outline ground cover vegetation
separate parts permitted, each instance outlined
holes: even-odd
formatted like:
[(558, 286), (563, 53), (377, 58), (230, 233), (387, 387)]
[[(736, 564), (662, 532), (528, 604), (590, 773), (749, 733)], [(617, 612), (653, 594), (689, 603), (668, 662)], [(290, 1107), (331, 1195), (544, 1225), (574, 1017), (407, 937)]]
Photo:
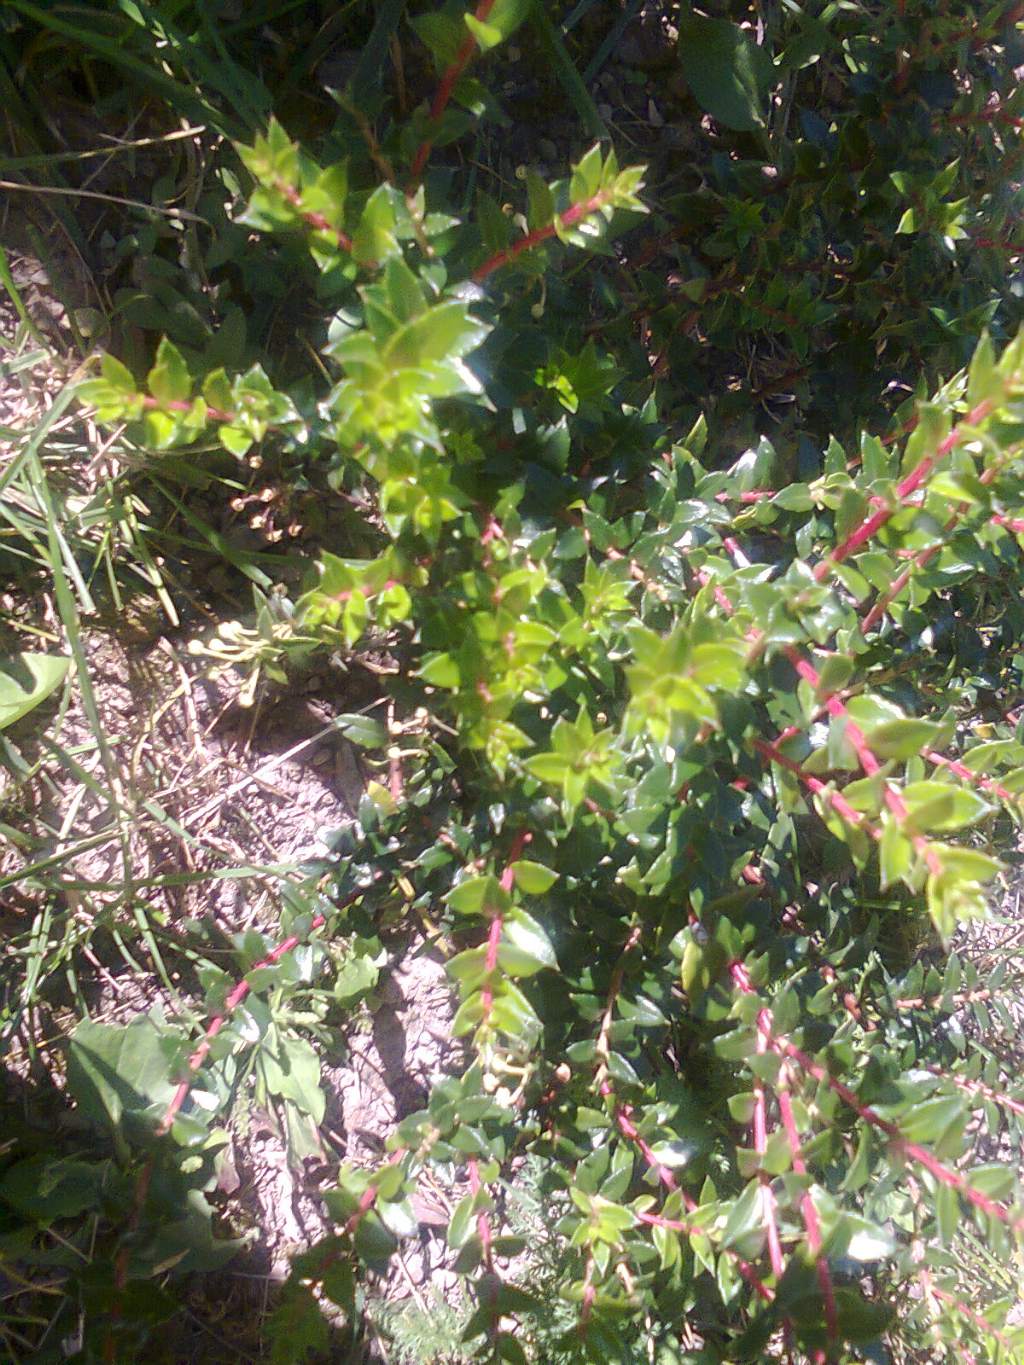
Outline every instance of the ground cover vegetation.
[[(272, 1114), (328, 1225), (270, 1296), (260, 1327), (264, 1358), (546, 1361), (1011, 1361), (1024, 1357), (1019, 1321), (1023, 1094), (1012, 1004), (1021, 973), (1013, 953), (952, 951), (962, 923), (995, 915), (1013, 864), (1024, 774), (1021, 720), (1024, 368), (1021, 322), (1021, 5), (795, 0), (668, 5), (384, 4), (42, 4), (9, 0), (0, 45), (15, 199), (35, 187), (100, 284), (92, 301), (69, 299), (69, 376), (31, 429), (5, 428), (1, 552), (11, 583), (0, 706), (7, 798), (2, 1032), (14, 1087), (0, 1150), (0, 1253), (6, 1350), (19, 1360), (184, 1358), (173, 1324), (253, 1236), (220, 1179), (232, 1128), (256, 1102)], [(328, 722), (364, 751), (369, 775), (356, 817), (331, 835), (331, 853), (290, 866), (221, 864), (139, 876), (138, 830), (198, 845), (101, 721), (87, 638), (96, 621), (141, 619), (233, 686), (235, 707), (255, 713), (320, 669), (349, 700)], [(374, 1164), (350, 1162), (326, 1123), (325, 1066), (373, 1011), (412, 925), (446, 958), (463, 1061), (395, 1124)], [(403, 1246), (423, 1237), (423, 1184), (453, 1192), (442, 1232), (465, 1290), (400, 1313), (379, 1292)], [(94, 183), (83, 148), (54, 150), (42, 72), (135, 133)], [(56, 761), (106, 813), (89, 833), (26, 820), (18, 804)], [(201, 896), (226, 879), (261, 899), (247, 928), (232, 933), (161, 898), (173, 886)], [(16, 377), (48, 350), (3, 259), (14, 318), (4, 363)], [(623, 110), (593, 96), (615, 53), (638, 35), (650, 46)], [(152, 983), (120, 1010), (99, 1007), (86, 982)], [(224, 534), (216, 504), (253, 514), (257, 543)], [(75, 860), (112, 845), (116, 872), (90, 880)], [(82, 462), (99, 450), (116, 461), (82, 493)], [(76, 704), (90, 725), (70, 744), (61, 727)]]

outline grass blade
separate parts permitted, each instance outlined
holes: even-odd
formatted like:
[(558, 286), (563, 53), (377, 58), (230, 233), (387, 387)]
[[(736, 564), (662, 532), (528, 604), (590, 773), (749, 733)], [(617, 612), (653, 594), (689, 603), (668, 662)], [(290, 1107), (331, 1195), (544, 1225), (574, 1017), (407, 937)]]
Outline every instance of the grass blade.
[(551, 62), (569, 100), (580, 119), (589, 137), (600, 140), (610, 140), (610, 132), (600, 114), (594, 101), (568, 53), (562, 38), (542, 4), (534, 4), (530, 12), (530, 22), (541, 46)]

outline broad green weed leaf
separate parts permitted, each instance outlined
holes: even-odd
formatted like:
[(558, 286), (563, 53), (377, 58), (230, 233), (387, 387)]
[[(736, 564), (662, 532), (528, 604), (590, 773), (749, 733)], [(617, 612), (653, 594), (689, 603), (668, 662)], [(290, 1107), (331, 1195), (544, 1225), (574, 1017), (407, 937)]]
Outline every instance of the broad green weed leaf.
[(168, 1036), (149, 1016), (144, 1016), (123, 1027), (85, 1020), (78, 1025), (70, 1041), (68, 1052), (68, 1087), (80, 1110), (95, 1123), (117, 1129), (126, 1115), (139, 1114), (155, 1105), (168, 1103), (175, 1090), (170, 1074)]
[(32, 653), (22, 653), (0, 657), (0, 730), (13, 724), (39, 705), (62, 684), (68, 672), (70, 660), (66, 657)]

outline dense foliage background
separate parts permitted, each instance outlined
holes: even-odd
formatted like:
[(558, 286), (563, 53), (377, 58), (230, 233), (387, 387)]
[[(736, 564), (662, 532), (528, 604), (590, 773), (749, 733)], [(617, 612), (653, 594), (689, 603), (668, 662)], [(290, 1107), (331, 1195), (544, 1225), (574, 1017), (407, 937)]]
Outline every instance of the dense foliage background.
[[(950, 952), (960, 925), (998, 908), (1024, 786), (1020, 645), (1024, 356), (1020, 312), (1021, 6), (839, 0), (664, 5), (421, 4), (44, 6), (9, 0), (1, 51), (15, 184), (61, 190), (53, 213), (89, 270), (90, 296), (66, 301), (83, 366), (7, 463), (4, 556), (26, 602), (52, 574), (60, 634), (25, 649), (25, 619), (12, 612), (4, 763), (26, 784), (45, 698), (93, 695), (83, 628), (147, 593), (204, 668), (237, 679), (236, 705), (256, 708), (320, 670), (347, 701), (331, 722), (365, 752), (374, 777), (329, 857), (259, 874), (270, 896), (247, 931), (212, 938), (153, 904), (130, 868), (84, 920), (64, 857), (5, 817), (21, 863), (4, 878), (21, 898), (6, 953), (3, 1033), (16, 1073), (35, 1082), (1, 1155), (2, 1258), (18, 1358), (130, 1359), (155, 1349), (181, 1298), (236, 1253), (242, 1228), (221, 1181), (230, 1128), (254, 1101), (268, 1108), (332, 1229), (296, 1256), (266, 1318), (267, 1358), (536, 1360), (1015, 1360), (1024, 1353), (1019, 1297), (1021, 1094), (1011, 954)], [(448, 961), (465, 1061), (394, 1127), (378, 1165), (347, 1164), (326, 1123), (323, 1068), (380, 1006), (382, 981), (422, 926)], [(453, 1195), (446, 1242), (466, 1289), (450, 1314), (388, 1315), (377, 1290), (423, 1225), (417, 1200), (432, 1181)], [(133, 145), (90, 180), (80, 146), (56, 148), (42, 74), (83, 119), (132, 121)], [(84, 507), (53, 429), (77, 401), (119, 451), (119, 467)], [(89, 951), (122, 981), (147, 975), (169, 993), (119, 1014), (81, 1008), (72, 973)], [(149, 792), (130, 791), (98, 732), (99, 767), (71, 772), (123, 818), (177, 826)], [(33, 1071), (40, 1018), (65, 993), (56, 1072)], [(213, 508), (262, 505), (258, 544), (222, 535)], [(616, 108), (592, 94), (627, 41), (635, 78)], [(44, 1116), (69, 1101), (56, 1139)]]

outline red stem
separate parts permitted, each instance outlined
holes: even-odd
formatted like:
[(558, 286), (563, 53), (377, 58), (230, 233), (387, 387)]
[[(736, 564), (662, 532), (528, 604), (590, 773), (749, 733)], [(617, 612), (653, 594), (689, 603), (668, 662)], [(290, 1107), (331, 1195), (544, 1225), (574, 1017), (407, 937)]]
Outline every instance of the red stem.
[[(482, 1208), (477, 1215), (477, 1229), (480, 1242), (483, 1266), (488, 1275), (493, 1276), (494, 1271), (491, 1228), (487, 1210)], [(483, 1188), (480, 1179), (477, 1159), (471, 1156), (468, 1161), (470, 1190), (474, 1196)], [(490, 1289), (491, 1301), (491, 1316), (490, 1333), (493, 1338), (499, 1330), (499, 1316), (493, 1299), (498, 1286), (492, 1281)]]
[(940, 1079), (952, 1081), (957, 1087), (969, 1094), (975, 1094), (1007, 1108), (1016, 1114), (1024, 1116), (1024, 1103), (979, 1081), (948, 1074), (932, 1066), (929, 1070)]
[[(486, 1022), (489, 1018), (493, 1005), (493, 977), (498, 965), (498, 958), (503, 927), (503, 917), (499, 914), (491, 918), (485, 962), (485, 981), (481, 991), (482, 1022)], [(500, 884), (503, 891), (510, 892), (514, 883), (514, 863), (520, 856), (525, 847), (532, 841), (532, 834), (521, 830), (515, 837), (509, 853), (508, 863), (501, 875)]]
[[(1018, 1231), (1024, 1220), (974, 1187), (958, 1172), (947, 1167), (930, 1152), (904, 1137), (896, 1125), (883, 1118), (869, 1106), (863, 1105), (851, 1089), (831, 1075), (826, 1068), (788, 1041), (773, 1036), (769, 1011), (761, 1010), (757, 1019), (758, 1033), (768, 1047), (797, 1063), (807, 1073), (825, 1084), (863, 1120), (886, 1134), (898, 1150), (930, 1172), (937, 1180), (951, 1188), (983, 1212)], [(818, 1276), (825, 1305), (830, 1338), (835, 1339), (837, 1324), (834, 1291), (826, 1259), (821, 1256), (820, 1224), (808, 1191), (801, 1204), (810, 1251), (817, 1256)], [(799, 1174), (806, 1174), (806, 1164), (803, 1159), (794, 1117), (788, 1093), (784, 1086), (779, 1087), (780, 1113), (790, 1146), (794, 1170)], [(749, 977), (742, 962), (732, 962), (730, 972), (736, 985), (743, 993), (754, 993)]]
[(1011, 1359), (1016, 1349), (1011, 1341), (984, 1316), (957, 1298), (952, 1294), (933, 1285), (928, 1286), (932, 1294), (950, 1305), (982, 1330), (988, 1332), (1003, 1348)]
[[(163, 400), (147, 395), (142, 395), (142, 405), (144, 409), (170, 411), (188, 413), (192, 411), (193, 403), (186, 400)], [(237, 414), (231, 412), (207, 406), (207, 417), (215, 422), (230, 423), (235, 422)]]
[[(631, 1120), (629, 1107), (615, 1104), (615, 1120), (624, 1136), (638, 1149), (649, 1167), (666, 1189), (679, 1192), (687, 1208), (692, 1213), (700, 1207), (690, 1194), (679, 1185), (671, 1171), (658, 1161), (653, 1151)], [(770, 1303), (774, 1298), (774, 1292), (760, 1277), (750, 1264), (729, 1248), (721, 1248), (736, 1264), (738, 1270), (763, 1300)], [(663, 1219), (661, 1224), (692, 1235), (700, 1231), (680, 1222)], [(606, 1082), (601, 1085), (601, 1093), (607, 1097), (614, 1096), (610, 1084)], [(640, 1221), (653, 1221), (654, 1216), (639, 1215)]]
[[(861, 632), (866, 635), (882, 616), (910, 579), (915, 569), (923, 567), (943, 548), (944, 541), (939, 541), (915, 553), (906, 569), (900, 573), (886, 592), (881, 595), (861, 623)], [(943, 536), (947, 535), (968, 510), (968, 504), (959, 504), (943, 527)], [(981, 472), (980, 482), (987, 485), (994, 481), (1001, 467), (1002, 461)], [(991, 520), (996, 524), (1008, 524), (1016, 531), (1018, 526), (994, 515)]]
[(887, 1135), (902, 1153), (925, 1168), (940, 1182), (953, 1189), (982, 1212), (1016, 1230), (1024, 1223), (1021, 1217), (1013, 1215), (1009, 1209), (973, 1187), (962, 1175), (946, 1166), (931, 1153), (918, 1144), (903, 1137), (898, 1126), (883, 1118), (869, 1106), (863, 1105), (852, 1090), (832, 1076), (827, 1069), (787, 1040), (770, 1037), (769, 1042), (776, 1051), (798, 1063), (806, 1072), (828, 1085), (830, 1089), (862, 1119)]
[[(831, 1272), (827, 1257), (822, 1255), (822, 1240), (817, 1211), (809, 1190), (805, 1190), (801, 1199), (801, 1211), (806, 1233), (808, 1246), (816, 1263), (816, 1270), (825, 1310), (825, 1316), (829, 1339), (834, 1342), (838, 1335), (838, 1319)], [(780, 1084), (777, 1094), (783, 1127), (789, 1144), (793, 1169), (798, 1175), (806, 1175), (807, 1169), (803, 1156), (789, 1092), (784, 1084)]]
[[(169, 1131), (192, 1087), (195, 1075), (208, 1054), (214, 1040), (238, 1005), (242, 1003), (252, 988), (248, 974), (235, 985), (226, 998), (223, 1010), (213, 1016), (209, 1022), (204, 1036), (188, 1060), (188, 1077), (179, 1084), (156, 1129), (157, 1135), (164, 1135)], [(274, 965), (302, 940), (294, 934), (286, 938), (249, 969), (250, 974), (258, 969)], [(310, 923), (310, 931), (323, 926), (327, 922), (323, 914), (317, 914)]]
[(850, 806), (841, 793), (831, 788), (819, 779), (804, 772), (799, 763), (787, 756), (773, 744), (756, 738), (752, 744), (762, 755), (790, 771), (813, 792), (833, 807), (836, 812), (849, 823), (863, 826), (871, 836), (877, 840), (881, 837), (880, 831), (867, 821), (864, 815)]
[[(772, 1302), (775, 1296), (774, 1292), (758, 1275), (751, 1265), (728, 1248), (722, 1249), (735, 1261), (740, 1272), (759, 1296), (766, 1302)], [(638, 1220), (648, 1225), (661, 1227), (690, 1236), (705, 1235), (702, 1230), (681, 1220), (641, 1211), (637, 1216)]]
[(938, 446), (933, 454), (925, 456), (897, 486), (895, 491), (896, 505), (887, 503), (879, 507), (840, 543), (827, 558), (821, 561), (814, 569), (814, 577), (819, 582), (829, 576), (838, 565), (863, 544), (873, 538), (903, 504), (905, 499), (922, 486), (939, 461), (956, 447), (965, 437), (965, 429), (986, 418), (996, 406), (993, 400), (986, 399), (975, 407), (947, 436)]
[[(759, 1173), (770, 1263), (776, 1280), (780, 1281), (784, 1272), (784, 1266), (776, 1212), (775, 1199), (770, 1177), (763, 1169)], [(755, 1077), (754, 1087), (755, 1105), (752, 1126), (754, 1147), (759, 1157), (763, 1158), (767, 1150), (767, 1109), (764, 1083), (759, 1077)], [(759, 1054), (767, 1051), (767, 1042), (758, 1032), (757, 1049)]]
[[(362, 1220), (375, 1204), (379, 1192), (376, 1184), (371, 1183), (363, 1193), (359, 1201), (358, 1207), (345, 1223), (343, 1233), (350, 1236), (355, 1232)], [(397, 1148), (389, 1157), (384, 1166), (390, 1166), (396, 1164), (406, 1154), (407, 1148)]]
[(302, 204), (302, 196), (297, 188), (284, 182), (275, 181), (274, 186), (278, 191), (297, 211), (302, 219), (311, 227), (332, 236), (341, 249), (351, 254), (353, 247), (352, 238), (341, 229), (336, 227), (321, 213), (305, 209)]
[[(430, 108), (430, 121), (436, 125), (449, 103), (455, 87), (476, 51), (478, 42), (472, 33), (467, 33), (453, 60), (443, 74)], [(433, 146), (433, 136), (428, 136), (421, 143), (415, 155), (410, 170), (412, 190), (417, 186)], [(482, 23), (486, 22), (497, 0), (481, 0), (475, 11), (475, 18)]]
[[(508, 248), (497, 252), (473, 271), (472, 278), (476, 281), (482, 280), (523, 253), (534, 248), (557, 233), (554, 222), (543, 227), (534, 229)], [(571, 226), (598, 211), (609, 201), (608, 191), (601, 191), (587, 200), (572, 205), (556, 220), (562, 227)]]
[[(853, 748), (862, 769), (867, 776), (875, 776), (880, 770), (880, 764), (868, 745), (865, 735), (850, 715), (845, 705), (835, 693), (825, 699), (825, 707), (833, 717), (845, 721), (845, 735)], [(815, 688), (820, 686), (820, 676), (809, 661), (805, 659), (790, 645), (784, 651), (797, 674)], [(899, 826), (906, 824), (909, 813), (901, 794), (886, 781), (883, 786), (884, 801)], [(922, 835), (915, 834), (910, 836), (913, 845), (934, 875), (940, 875), (942, 871), (941, 860)]]
[(935, 765), (947, 767), (962, 779), (991, 792), (1002, 800), (1012, 804), (1020, 803), (1021, 797), (1013, 793), (996, 781), (975, 773), (958, 760), (951, 759), (932, 750), (928, 750), (922, 755)]

